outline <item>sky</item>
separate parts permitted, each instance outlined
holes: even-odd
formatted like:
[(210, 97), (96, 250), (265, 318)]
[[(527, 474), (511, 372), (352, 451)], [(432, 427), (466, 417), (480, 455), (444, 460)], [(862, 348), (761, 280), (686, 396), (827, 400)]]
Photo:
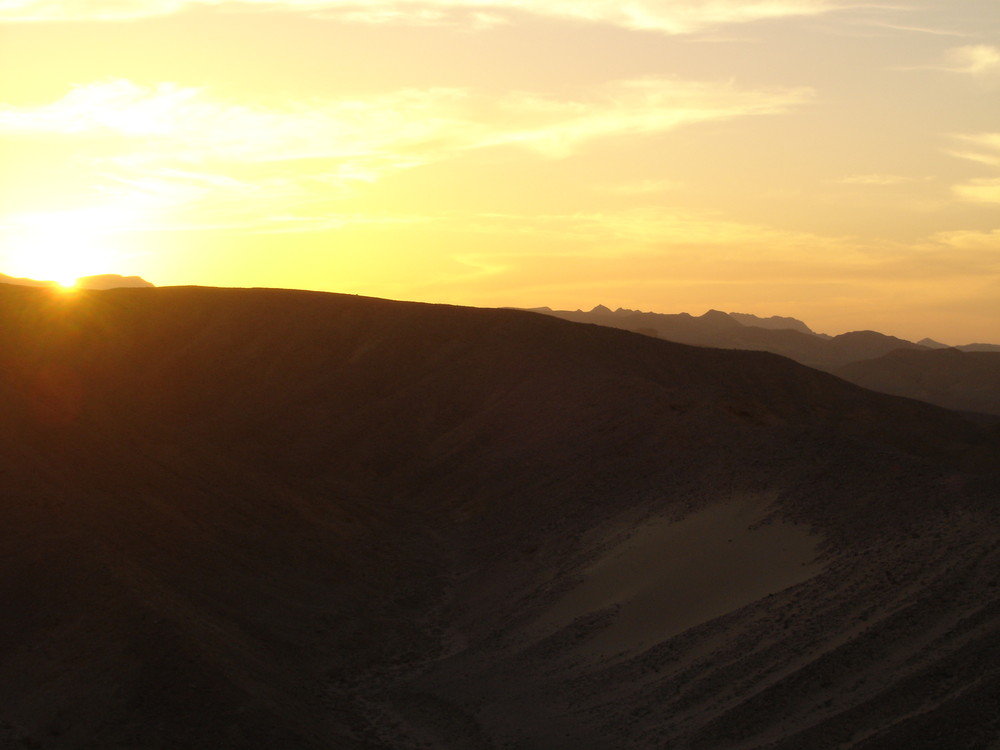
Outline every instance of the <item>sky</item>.
[(104, 273), (141, 276), (155, 284), (288, 287), (487, 307), (617, 308), (700, 314), (709, 309), (798, 317), (822, 333), (872, 329), (914, 340), (927, 336), (949, 344), (1000, 342), (1000, 2), (993, 0), (61, 0), (0, 0), (0, 274), (59, 280)]

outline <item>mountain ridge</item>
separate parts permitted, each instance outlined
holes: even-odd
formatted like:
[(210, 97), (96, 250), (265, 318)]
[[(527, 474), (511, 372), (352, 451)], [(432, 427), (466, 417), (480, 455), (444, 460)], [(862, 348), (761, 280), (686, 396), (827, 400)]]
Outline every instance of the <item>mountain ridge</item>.
[[(191, 288), (122, 289), (62, 295), (43, 288), (0, 286), (0, 335), (3, 503), (0, 573), (7, 636), (0, 648), (0, 722), (19, 742), (54, 748), (216, 747), (475, 748), (515, 743), (531, 748), (744, 747), (912, 747), (913, 733), (975, 747), (989, 732), (1000, 668), (989, 656), (999, 643), (996, 472), (1000, 436), (942, 408), (874, 393), (772, 354), (700, 348), (519, 312), (409, 303), (309, 292)], [(686, 601), (681, 618), (648, 605), (649, 598)], [(690, 544), (684, 559), (664, 557), (664, 539)], [(733, 593), (723, 584), (739, 571), (754, 573)], [(947, 709), (960, 699), (965, 720), (956, 726)], [(685, 559), (703, 561), (692, 587)], [(700, 574), (714, 593), (700, 596)]]
[[(686, 344), (733, 349), (769, 351), (792, 359), (805, 365), (832, 373), (863, 386), (889, 394), (917, 398), (948, 408), (960, 403), (969, 403), (962, 393), (960, 383), (971, 382), (977, 375), (964, 369), (972, 365), (971, 360), (949, 359), (957, 369), (952, 385), (940, 378), (934, 389), (915, 389), (902, 383), (911, 373), (921, 372), (923, 378), (932, 378), (939, 361), (932, 356), (916, 356), (906, 359), (907, 372), (891, 370), (895, 366), (902, 366), (903, 360), (888, 356), (898, 350), (913, 350), (927, 355), (943, 349), (985, 352), (1000, 358), (1000, 345), (974, 343), (951, 348), (927, 338), (917, 343), (873, 331), (855, 331), (832, 336), (813, 333), (802, 321), (776, 316), (765, 318), (737, 313), (726, 314), (711, 310), (702, 315), (646, 313), (620, 309), (612, 313), (604, 306), (588, 312), (555, 311), (550, 308), (537, 308), (532, 311), (569, 320), (613, 327)], [(977, 387), (980, 395), (974, 402), (988, 414), (1000, 415), (1000, 380), (991, 385), (987, 383)], [(886, 357), (881, 365), (864, 368), (859, 363)]]

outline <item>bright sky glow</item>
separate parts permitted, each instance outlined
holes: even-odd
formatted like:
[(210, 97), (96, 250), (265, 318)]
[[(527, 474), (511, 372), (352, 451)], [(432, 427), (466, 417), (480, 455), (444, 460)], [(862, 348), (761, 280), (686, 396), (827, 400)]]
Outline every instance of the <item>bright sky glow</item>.
[(0, 0), (0, 273), (63, 280), (98, 273), (138, 274), (157, 284), (295, 287), (484, 306), (625, 307), (664, 312), (723, 310), (795, 316), (829, 334), (868, 327), (912, 339), (929, 336), (952, 344), (1000, 340), (1000, 5), (994, 0), (911, 0), (905, 4), (843, 0), (328, 0)]
[(16, 223), (6, 229), (4, 246), (5, 260), (4, 271), (10, 276), (55, 281), (66, 287), (72, 286), (81, 276), (101, 274), (104, 269), (115, 267), (118, 262), (108, 234), (122, 226), (127, 217), (102, 209), (91, 209), (33, 214), (14, 217)]

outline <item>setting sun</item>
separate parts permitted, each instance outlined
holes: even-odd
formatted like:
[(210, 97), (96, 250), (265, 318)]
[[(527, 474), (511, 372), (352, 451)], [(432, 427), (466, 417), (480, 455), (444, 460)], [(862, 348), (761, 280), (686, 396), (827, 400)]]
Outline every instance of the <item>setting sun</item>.
[(3, 249), (5, 271), (15, 276), (56, 282), (64, 287), (73, 287), (79, 277), (104, 273), (114, 268), (115, 258), (109, 243), (108, 232), (100, 214), (92, 211), (76, 211), (39, 214), (23, 217)]
[(589, 308), (596, 304), (666, 313), (724, 310), (795, 317), (828, 334), (872, 328), (916, 341), (928, 337), (946, 343), (996, 340), (1000, 315), (1000, 95), (1000, 22), (996, 1), (876, 3), (859, 0), (655, 0), (568, 2), (564, 0), (118, 0), (0, 0), (0, 122), (0, 273), (68, 281), (79, 275), (134, 274), (156, 285), (270, 286), (479, 306)]

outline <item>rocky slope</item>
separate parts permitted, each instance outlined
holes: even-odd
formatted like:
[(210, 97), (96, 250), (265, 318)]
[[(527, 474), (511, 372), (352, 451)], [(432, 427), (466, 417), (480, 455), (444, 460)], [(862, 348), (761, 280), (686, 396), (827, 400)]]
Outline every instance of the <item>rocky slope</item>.
[(987, 359), (967, 358), (940, 354), (937, 350), (998, 353), (1000, 346), (988, 344), (970, 344), (951, 348), (930, 339), (915, 343), (873, 331), (854, 331), (831, 337), (814, 333), (803, 323), (793, 318), (761, 318), (751, 315), (710, 310), (703, 315), (645, 313), (631, 310), (610, 310), (601, 305), (588, 312), (555, 311), (541, 307), (534, 311), (573, 321), (618, 328), (687, 344), (732, 349), (769, 351), (790, 358), (805, 365), (833, 373), (858, 385), (894, 395), (915, 398), (948, 408), (997, 414), (1000, 401), (1000, 379), (984, 377)]
[(929, 351), (897, 350), (880, 357), (848, 364), (834, 371), (839, 376), (870, 389), (921, 400), (958, 410), (996, 415), (1000, 415), (1000, 352), (986, 351), (963, 351), (954, 347)]
[(996, 742), (1000, 675), (999, 435), (942, 409), (867, 391), (768, 353), (702, 349), (516, 311), (430, 306), (306, 292), (172, 288), (79, 292), (0, 286), (1, 547), (0, 746), (56, 748), (539, 748), (990, 747)]
[(873, 331), (855, 331), (832, 337), (813, 333), (799, 320), (775, 317), (762, 319), (747, 315), (710, 310), (701, 316), (693, 316), (686, 313), (672, 314), (651, 313), (628, 310), (610, 311), (607, 307), (599, 306), (590, 311), (555, 311), (545, 308), (536, 310), (562, 319), (618, 328), (687, 344), (732, 349), (769, 351), (815, 368), (829, 370), (857, 361), (878, 357), (900, 348), (929, 350), (917, 344)]

